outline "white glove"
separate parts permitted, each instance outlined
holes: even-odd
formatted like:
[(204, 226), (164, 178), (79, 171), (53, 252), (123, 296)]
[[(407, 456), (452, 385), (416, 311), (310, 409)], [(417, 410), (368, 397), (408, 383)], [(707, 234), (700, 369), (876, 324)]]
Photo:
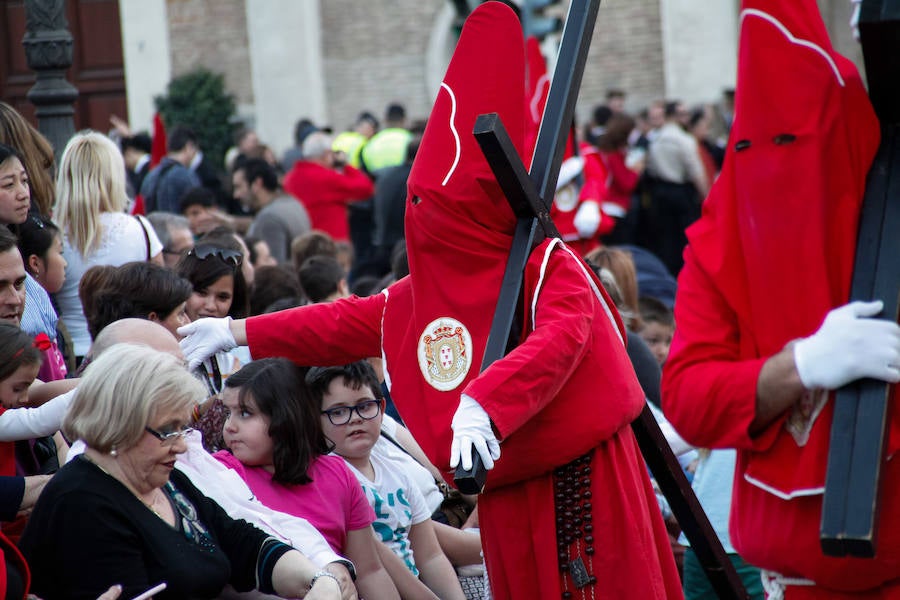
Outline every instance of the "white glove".
[(891, 321), (870, 318), (881, 312), (883, 308), (882, 301), (864, 302), (857, 301), (831, 310), (816, 333), (797, 342), (793, 351), (795, 364), (802, 383), (807, 388), (835, 389), (860, 378), (872, 378), (894, 383), (900, 381), (900, 326)]
[(177, 332), (184, 337), (179, 343), (191, 371), (208, 358), (221, 351), (228, 351), (238, 346), (230, 329), (231, 317), (224, 318), (202, 318), (187, 325), (178, 328)]
[(472, 468), (472, 450), (473, 446), (480, 456), (485, 467), (488, 471), (494, 467), (494, 461), (500, 457), (500, 445), (493, 432), (489, 416), (479, 404), (472, 398), (462, 393), (459, 406), (452, 420), (453, 438), (450, 454), (450, 467), (455, 469), (461, 462), (463, 469), (468, 470)]
[(599, 205), (595, 200), (587, 200), (581, 203), (573, 220), (573, 224), (578, 232), (581, 238), (590, 238), (594, 236), (601, 222), (601, 215)]

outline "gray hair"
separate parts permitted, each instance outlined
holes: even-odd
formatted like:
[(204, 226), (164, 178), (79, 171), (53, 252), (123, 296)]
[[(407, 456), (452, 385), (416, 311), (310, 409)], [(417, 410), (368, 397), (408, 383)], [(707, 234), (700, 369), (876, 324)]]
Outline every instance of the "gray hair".
[(171, 231), (174, 229), (190, 229), (188, 220), (183, 216), (172, 213), (160, 211), (155, 211), (148, 214), (146, 217), (153, 227), (164, 249), (169, 249), (171, 241)]
[(320, 131), (316, 131), (308, 135), (303, 142), (301, 149), (303, 158), (306, 159), (314, 159), (322, 156), (332, 149), (333, 139), (329, 134)]
[(170, 354), (154, 350), (150, 347), (136, 344), (116, 344), (108, 349), (87, 367), (78, 387), (78, 391), (63, 421), (62, 429), (70, 439), (82, 439), (90, 447), (102, 453), (108, 453), (114, 448), (127, 449), (137, 444), (145, 432), (145, 428), (158, 413), (166, 411), (184, 411), (186, 416), (193, 406), (205, 398), (205, 388), (185, 367), (183, 361)]

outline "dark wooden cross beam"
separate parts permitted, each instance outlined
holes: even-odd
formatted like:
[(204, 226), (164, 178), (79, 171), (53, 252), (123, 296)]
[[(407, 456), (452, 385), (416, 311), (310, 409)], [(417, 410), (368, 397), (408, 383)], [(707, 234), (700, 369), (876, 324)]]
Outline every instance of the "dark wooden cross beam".
[[(530, 204), (510, 202), (517, 219), (514, 236), (481, 366), (482, 372), (495, 361), (505, 355), (520, 293), (525, 266), (538, 235), (538, 224), (553, 226), (549, 216), (549, 205), (540, 198), (553, 198), (569, 127), (573, 120), (576, 99), (580, 86), (592, 34), (601, 0), (578, 0), (570, 3), (554, 73), (535, 148), (530, 174), (531, 186), (538, 191), (537, 205), (539, 209), (535, 212)], [(457, 469), (454, 480), (459, 490), (467, 494), (477, 494), (483, 490), (487, 475), (479, 455), (476, 451), (472, 455), (473, 465), (471, 470)], [(542, 227), (541, 235), (547, 228)]]
[[(565, 143), (574, 115), (574, 107), (584, 68), (593, 27), (599, 7), (599, 0), (571, 3), (556, 68), (538, 138), (530, 173), (522, 163), (498, 116), (494, 114), (483, 115), (477, 120), (474, 133), (498, 182), (517, 218), (517, 225), (482, 365), (482, 371), (505, 354), (517, 303), (520, 295), (525, 264), (539, 236), (560, 237), (549, 215), (549, 206), (554, 194)], [(719, 597), (725, 599), (748, 599), (743, 586), (650, 410), (646, 405), (640, 416), (632, 425), (643, 454)], [(488, 476), (477, 453), (473, 453), (473, 469), (468, 472), (459, 467), (454, 481), (463, 493), (480, 493)]]
[[(900, 300), (900, 154), (900, 0), (864, 0), (861, 6), (860, 31), (870, 97), (881, 125), (881, 144), (869, 173), (861, 214), (851, 293), (851, 300), (881, 299), (884, 303), (883, 317), (897, 319)], [(888, 431), (891, 385), (878, 380), (862, 379), (844, 387), (836, 392), (820, 533), (821, 546), (824, 553), (834, 556), (874, 557), (876, 552), (881, 476)]]

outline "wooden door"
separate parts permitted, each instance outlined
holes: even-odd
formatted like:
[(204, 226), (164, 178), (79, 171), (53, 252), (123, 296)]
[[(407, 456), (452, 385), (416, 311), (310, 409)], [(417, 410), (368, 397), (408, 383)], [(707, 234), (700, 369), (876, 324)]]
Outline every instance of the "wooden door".
[[(69, 30), (73, 38), (73, 63), (65, 76), (79, 91), (74, 118), (76, 130), (91, 128), (105, 133), (110, 129), (109, 118), (112, 113), (127, 118), (126, 93), (118, 0), (66, 0), (66, 10)], [(35, 81), (34, 73), (27, 66), (22, 41), (25, 31), (25, 8), (23, 0), (0, 0), (0, 99), (16, 107), (35, 125), (34, 108), (25, 96)]]

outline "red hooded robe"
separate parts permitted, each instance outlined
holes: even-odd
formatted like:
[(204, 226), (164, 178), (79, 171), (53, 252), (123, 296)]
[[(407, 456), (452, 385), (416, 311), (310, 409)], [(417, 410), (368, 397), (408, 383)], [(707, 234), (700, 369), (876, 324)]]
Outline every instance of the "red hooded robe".
[[(880, 141), (878, 124), (855, 66), (832, 49), (815, 0), (744, 0), (742, 9), (735, 119), (722, 172), (705, 203), (701, 219), (688, 230), (689, 241), (676, 302), (676, 332), (664, 371), (663, 402), (666, 414), (685, 439), (699, 446), (739, 448), (730, 525), (732, 544), (747, 561), (785, 576), (813, 580), (819, 587), (791, 587), (787, 598), (833, 598), (827, 590), (870, 590), (900, 575), (900, 511), (883, 510), (878, 555), (874, 560), (826, 557), (821, 551), (818, 536), (833, 405), (828, 396), (809, 397), (758, 436), (751, 438), (747, 430), (755, 415), (756, 386), (762, 364), (792, 340), (815, 333), (828, 311), (848, 301), (855, 251), (858, 220), (867, 172)], [(900, 493), (900, 467), (895, 459), (884, 464), (884, 499), (897, 498)], [(894, 408), (888, 454), (898, 448), (898, 412)], [(892, 595), (870, 597), (900, 598), (900, 588)]]
[[(524, 43), (519, 22), (508, 5), (488, 1), (469, 16), (438, 95), (409, 178), (405, 226), (411, 274), (375, 298), (357, 298), (249, 319), (246, 331), (254, 357), (286, 353), (297, 362), (340, 363), (381, 353), (391, 394), (405, 422), (432, 462), (447, 472), (452, 435), (450, 424), (463, 392), (475, 398), (489, 415), (502, 441), (502, 454), (479, 501), (481, 534), (494, 599), (555, 598), (568, 588), (575, 598), (681, 598), (680, 585), (656, 499), (629, 425), (642, 409), (644, 397), (624, 349), (622, 323), (596, 278), (564, 244), (547, 240), (535, 249), (526, 267), (523, 336), (517, 349), (478, 374), (516, 221), (471, 133), (478, 114), (497, 111), (521, 156), (525, 145)], [(585, 498), (591, 529), (565, 549), (570, 558), (580, 555), (597, 584), (576, 590), (559, 569), (553, 470), (590, 452)], [(578, 515), (561, 515), (561, 527)], [(320, 337), (328, 344), (302, 344)]]

